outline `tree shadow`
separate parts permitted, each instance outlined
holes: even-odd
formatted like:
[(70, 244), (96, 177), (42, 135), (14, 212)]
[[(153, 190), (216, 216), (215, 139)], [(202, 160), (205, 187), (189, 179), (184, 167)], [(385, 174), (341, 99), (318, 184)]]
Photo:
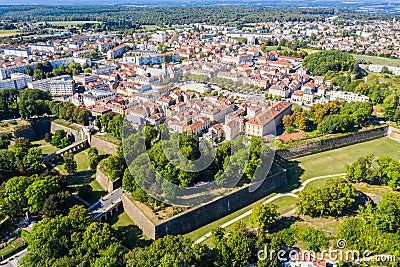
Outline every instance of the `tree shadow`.
[(354, 216), (358, 214), (359, 214), (359, 207), (366, 207), (366, 206), (368, 203), (372, 205), (372, 207), (376, 207), (376, 202), (375, 204), (374, 200), (364, 193), (360, 191), (356, 191), (357, 196), (356, 197), (355, 201), (350, 209), (345, 209), (342, 216)]
[[(137, 226), (132, 223), (133, 224), (121, 226), (113, 226), (114, 229), (116, 234), (117, 238), (121, 241), (122, 245), (129, 249), (132, 249), (136, 247), (144, 247), (150, 245), (152, 241), (148, 239), (144, 236), (143, 231)], [(110, 218), (106, 221), (111, 225), (113, 225), (118, 222), (119, 216), (122, 212), (122, 211), (116, 214), (115, 214)]]
[(95, 172), (92, 170), (84, 170), (86, 171), (81, 171), (76, 173), (72, 175), (68, 178), (68, 183), (69, 185), (84, 184), (88, 184), (93, 181), (93, 179), (92, 177)]
[(291, 161), (281, 158), (280, 159), (276, 159), (277, 163), (282, 167), (286, 169), (286, 172), (288, 181), (288, 185), (277, 190), (277, 192), (281, 193), (283, 192), (287, 192), (297, 188), (301, 185), (300, 177), (304, 174), (304, 169), (299, 166), (300, 162), (295, 160), (289, 160)]
[(298, 221), (302, 221), (302, 219), (300, 217), (296, 216), (292, 216), (288, 217), (283, 217), (279, 220), (278, 220), (273, 224), (269, 230), (269, 231), (271, 234), (279, 232), (285, 229), (287, 229), (291, 227), (294, 223)]

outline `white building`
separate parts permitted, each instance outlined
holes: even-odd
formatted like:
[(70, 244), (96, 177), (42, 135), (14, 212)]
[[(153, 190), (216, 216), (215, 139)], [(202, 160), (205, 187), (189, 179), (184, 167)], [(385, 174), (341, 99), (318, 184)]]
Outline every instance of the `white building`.
[(72, 96), (74, 93), (75, 88), (75, 84), (74, 82), (69, 75), (64, 75), (58, 77), (30, 82), (28, 84), (28, 88), (33, 89), (37, 89), (50, 92), (52, 96)]
[(35, 51), (52, 52), (56, 52), (57, 50), (58, 49), (54, 46), (43, 44), (32, 44), (30, 47), (31, 51)]
[(112, 98), (116, 96), (116, 93), (114, 92), (109, 91), (100, 89), (92, 89), (94, 90), (87, 91), (83, 94), (82, 95), (83, 104), (87, 107), (88, 106), (94, 105), (99, 101), (103, 100), (104, 99), (108, 99)]
[(369, 97), (352, 92), (340, 91), (330, 91), (325, 94), (328, 96), (329, 96), (329, 100), (331, 101), (338, 100), (336, 101), (355, 102), (367, 102), (369, 101)]
[(33, 78), (28, 75), (19, 73), (12, 73), (11, 75), (11, 79), (1, 80), (0, 81), (0, 89), (12, 88), (17, 89), (22, 89), (27, 87), (29, 82), (31, 82)]
[(4, 49), (4, 55), (7, 56), (15, 56), (27, 58), (28, 57), (31, 55), (31, 51), (30, 50), (26, 50), (11, 48), (8, 48)]

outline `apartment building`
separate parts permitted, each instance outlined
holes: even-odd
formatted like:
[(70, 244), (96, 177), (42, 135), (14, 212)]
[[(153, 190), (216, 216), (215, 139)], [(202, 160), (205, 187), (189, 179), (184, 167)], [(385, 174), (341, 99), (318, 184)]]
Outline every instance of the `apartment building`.
[(291, 112), (292, 104), (288, 102), (277, 102), (271, 107), (249, 120), (246, 124), (246, 128), (245, 133), (249, 136), (256, 136), (263, 137), (268, 135), (275, 134), (276, 128), (282, 124), (282, 119), (284, 115), (289, 115)]

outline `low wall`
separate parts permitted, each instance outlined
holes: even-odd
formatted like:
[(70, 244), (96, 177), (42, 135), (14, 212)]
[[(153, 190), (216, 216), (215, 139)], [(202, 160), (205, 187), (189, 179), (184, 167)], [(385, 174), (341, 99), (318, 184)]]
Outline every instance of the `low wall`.
[(297, 141), (290, 145), (288, 148), (276, 151), (276, 154), (281, 157), (287, 159), (292, 159), (321, 152), (338, 148), (355, 144), (373, 140), (387, 136), (389, 127), (385, 126), (383, 127), (377, 128), (358, 132), (346, 135), (323, 139), (316, 138), (316, 139), (303, 140)]
[(230, 193), (198, 207), (195, 207), (185, 212), (160, 223), (158, 225), (154, 225), (132, 201), (128, 197), (124, 197), (124, 210), (132, 220), (149, 238), (154, 239), (168, 235), (185, 234), (201, 227), (230, 214), (251, 204), (265, 197), (280, 188), (287, 185), (287, 180), (286, 169), (282, 171), (266, 178), (256, 191), (249, 193), (249, 186), (244, 187)]
[(92, 147), (96, 147), (98, 150), (106, 152), (108, 154), (115, 155), (117, 152), (117, 145), (114, 144), (103, 140), (95, 136), (92, 136), (91, 139), (90, 144)]
[(17, 131), (12, 134), (15, 139), (21, 137), (23, 137), (32, 141), (36, 140), (38, 139), (40, 135), (44, 135), (46, 133), (50, 131), (50, 119), (43, 119), (31, 122), (31, 127), (28, 128), (23, 130)]
[(400, 129), (398, 128), (394, 128), (396, 127), (389, 126), (388, 133), (388, 137), (394, 139), (398, 141), (400, 141)]
[(78, 141), (82, 140), (82, 137), (79, 131), (76, 130), (65, 126), (64, 125), (58, 124), (53, 121), (51, 122), (50, 131), (53, 135), (54, 134), (56, 130), (63, 130), (69, 135), (70, 135), (74, 136), (75, 140), (75, 142)]
[(100, 184), (103, 189), (109, 193), (122, 186), (122, 179), (118, 179), (114, 181), (113, 181), (109, 178), (107, 174), (106, 174), (101, 171), (99, 165), (96, 170), (96, 181)]
[(122, 201), (124, 210), (125, 212), (132, 220), (143, 232), (146, 236), (150, 238), (155, 239), (156, 235), (156, 228), (152, 221), (148, 218), (146, 216), (134, 203), (129, 197), (129, 193), (124, 193)]
[(30, 127), (30, 128), (18, 131), (13, 133), (12, 135), (14, 139), (16, 139), (22, 137), (26, 139), (28, 139), (32, 141), (38, 139), (38, 136), (34, 130), (33, 127)]

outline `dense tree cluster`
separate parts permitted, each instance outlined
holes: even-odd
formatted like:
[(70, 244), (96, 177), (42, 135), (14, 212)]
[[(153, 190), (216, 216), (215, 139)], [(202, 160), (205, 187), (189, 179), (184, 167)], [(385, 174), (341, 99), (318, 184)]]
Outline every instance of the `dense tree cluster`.
[(17, 111), (22, 119), (29, 119), (33, 116), (41, 116), (45, 114), (54, 115), (62, 119), (65, 119), (72, 122), (77, 122), (86, 125), (89, 123), (90, 113), (87, 109), (77, 107), (71, 103), (57, 103), (51, 100), (52, 98), (49, 92), (41, 91), (43, 90), (31, 89), (18, 90), (12, 89), (5, 89), (0, 91), (0, 109), (1, 111), (0, 116), (17, 116)]
[(36, 147), (32, 147), (31, 143), (26, 139), (21, 137), (15, 140), (15, 144), (13, 150), (0, 150), (0, 184), (5, 181), (9, 178), (18, 175), (29, 175), (37, 173), (43, 168), (42, 163), (42, 159), (43, 157), (41, 149)]
[(355, 201), (356, 195), (354, 187), (349, 183), (343, 180), (334, 180), (329, 182), (325, 187), (319, 188), (315, 188), (307, 189), (301, 192), (299, 196), (298, 208), (300, 214), (308, 215), (313, 217), (322, 216), (335, 216), (342, 215), (345, 211), (350, 209)]
[(96, 125), (100, 131), (107, 132), (111, 134), (114, 137), (118, 139), (122, 139), (122, 130), (124, 122), (124, 118), (123, 116), (119, 114), (115, 115), (109, 114), (107, 113), (106, 115), (100, 116), (96, 118)]
[(368, 102), (339, 103), (334, 101), (324, 104), (315, 104), (307, 111), (296, 108), (292, 115), (286, 115), (283, 119), (283, 124), (286, 132), (293, 132), (295, 128), (304, 131), (308, 129), (312, 129), (317, 128), (321, 134), (343, 133), (346, 132), (351, 131), (355, 128), (359, 128), (366, 125), (371, 116), (373, 109), (372, 104)]
[(400, 97), (399, 78), (392, 75), (387, 75), (380, 77), (379, 75), (369, 74), (366, 80), (360, 79), (354, 79), (353, 80), (349, 73), (348, 75), (341, 75), (334, 77), (333, 81), (340, 89), (345, 91), (359, 93), (357, 94), (365, 95), (369, 97), (373, 105), (378, 105), (384, 107), (384, 114), (386, 119), (396, 122), (400, 122)]
[(51, 100), (51, 96), (49, 92), (41, 91), (43, 90), (30, 89), (26, 89), (19, 92), (19, 99), (18, 103), (20, 116), (24, 119), (29, 119), (35, 115), (42, 115), (46, 113), (50, 113), (47, 100)]
[(332, 50), (328, 50), (326, 51), (322, 51), (315, 53), (309, 55), (304, 58), (303, 62), (303, 66), (308, 69), (312, 75), (325, 75), (328, 71), (339, 72), (346, 71), (350, 72), (355, 73), (359, 72), (359, 65), (357, 61), (353, 57), (351, 54), (344, 52)]
[(212, 237), (214, 248), (212, 249), (205, 245), (195, 244), (190, 240), (181, 236), (167, 236), (156, 241), (148, 247), (142, 248), (136, 248), (127, 254), (127, 266), (139, 266), (143, 267), (158, 266), (176, 266), (180, 267), (193, 266), (244, 266), (244, 265), (258, 262), (258, 266), (276, 266), (278, 262), (277, 258), (270, 259), (268, 254), (265, 261), (258, 261), (257, 256), (258, 251), (268, 245), (269, 251), (274, 250), (279, 251), (282, 242), (278, 239), (263, 235), (257, 235), (247, 229), (245, 225), (241, 222), (234, 225), (230, 232), (226, 233), (224, 229), (220, 228), (214, 230)]
[(90, 223), (90, 218), (86, 213), (86, 209), (80, 206), (76, 206), (72, 208), (67, 216), (60, 216), (50, 219), (45, 218), (33, 226), (30, 234), (27, 238), (28, 246), (28, 252), (27, 256), (23, 258), (22, 263), (25, 266), (87, 266), (102, 267), (106, 266), (111, 267), (123, 266), (124, 261), (123, 256), (123, 250), (112, 229), (109, 224), (96, 222)]
[(44, 176), (35, 175), (29, 176), (16, 176), (6, 181), (0, 188), (0, 215), (4, 216), (8, 216), (12, 218), (16, 218), (23, 215), (27, 211), (37, 215), (42, 211), (47, 214), (51, 212), (51, 206), (43, 207), (46, 200), (50, 195), (58, 193), (61, 188), (61, 183), (59, 177), (54, 175)]
[(0, 117), (1, 119), (4, 115), (8, 115), (13, 113), (15, 114), (18, 109), (18, 98), (19, 94), (18, 90), (14, 89), (4, 89), (0, 90), (0, 109), (2, 112), (0, 113)]
[(347, 241), (347, 248), (362, 251), (370, 250), (372, 254), (387, 254), (399, 257), (400, 253), (399, 245), (400, 235), (399, 229), (400, 225), (400, 193), (396, 192), (392, 192), (383, 195), (382, 200), (377, 203), (376, 208), (369, 204), (359, 216), (350, 218), (347, 219), (341, 226), (338, 233), (338, 237)]
[(26, 70), (25, 71), (28, 75), (33, 76), (34, 80), (39, 80), (52, 77), (55, 77), (68, 74), (72, 76), (80, 73), (83, 72), (82, 67), (79, 63), (74, 63), (76, 62), (69, 63), (65, 68), (64, 64), (57, 68), (53, 68), (53, 67), (50, 62), (46, 61), (42, 62), (44, 63), (39, 63), (35, 64), (34, 68), (33, 68), (29, 65), (26, 66)]
[(84, 125), (88, 125), (89, 124), (89, 120), (91, 116), (90, 112), (87, 109), (78, 107), (71, 103), (66, 102), (64, 103), (58, 103), (51, 101), (47, 101), (46, 103), (49, 107), (49, 113), (56, 116), (61, 119), (64, 119), (71, 122), (76, 122)]
[[(137, 30), (143, 25), (171, 26), (174, 25), (185, 25), (197, 23), (203, 23), (217, 25), (227, 24), (241, 28), (248, 23), (284, 21), (312, 21), (321, 20), (327, 16), (337, 15), (344, 19), (344, 23), (353, 20), (357, 18), (368, 19), (378, 18), (384, 20), (393, 18), (382, 14), (361, 14), (347, 10), (338, 10), (331, 8), (301, 9), (291, 8), (262, 7), (242, 6), (197, 6), (175, 7), (137, 7), (120, 5), (110, 6), (83, 6), (54, 7), (48, 6), (20, 6), (11, 8), (8, 6), (1, 6), (0, 13), (4, 20), (16, 21), (58, 21), (83, 20), (101, 21), (104, 23), (92, 25), (93, 30), (113, 30), (130, 29)], [(91, 25), (83, 24), (85, 28), (90, 27)]]
[(377, 159), (375, 157), (373, 154), (366, 155), (368, 156), (358, 158), (354, 163), (350, 165), (346, 165), (346, 177), (349, 181), (354, 182), (365, 182), (371, 184), (385, 185), (389, 185), (393, 190), (400, 190), (400, 163), (399, 161), (388, 156), (383, 156)]
[(293, 225), (290, 227), (285, 229), (278, 234), (282, 239), (285, 244), (289, 246), (293, 246), (297, 242), (302, 242), (305, 246), (304, 248), (310, 251), (320, 252), (322, 248), (327, 247), (329, 243), (327, 238), (323, 231), (310, 227), (306, 227), (297, 225)]
[(65, 130), (60, 129), (62, 130), (56, 130), (54, 134), (51, 138), (51, 144), (56, 147), (59, 148), (64, 148), (73, 143), (73, 137), (69, 137), (65, 131)]

